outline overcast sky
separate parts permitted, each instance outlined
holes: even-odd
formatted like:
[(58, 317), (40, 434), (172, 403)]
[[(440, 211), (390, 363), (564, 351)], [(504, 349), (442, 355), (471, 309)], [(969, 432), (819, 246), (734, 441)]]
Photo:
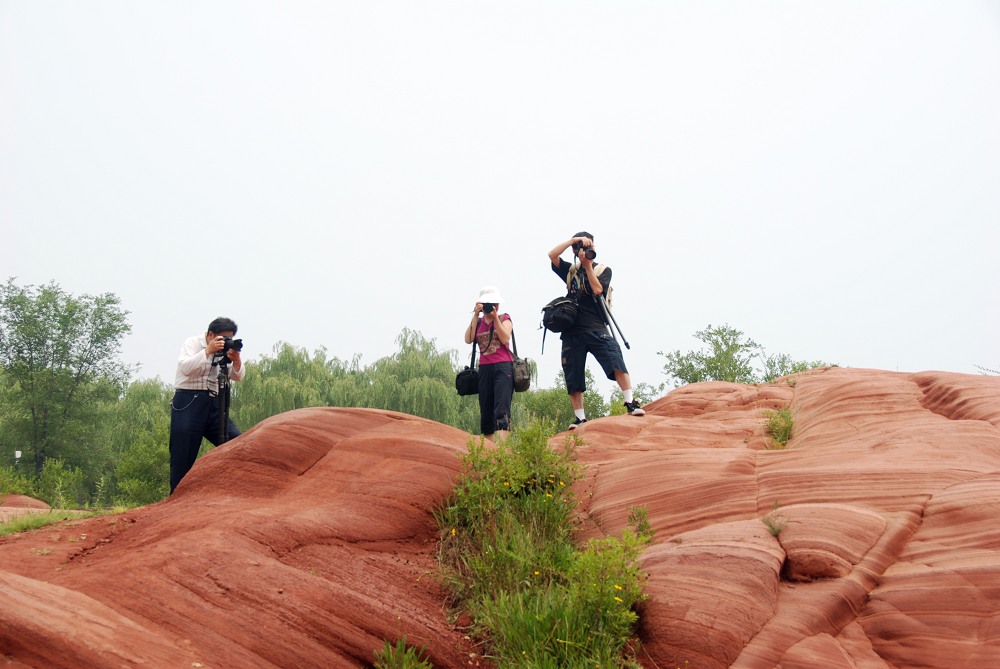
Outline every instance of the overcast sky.
[[(125, 362), (143, 364), (138, 376), (172, 382), (180, 343), (221, 314), (236, 319), (249, 361), (283, 342), (368, 364), (397, 351), (395, 340), (405, 327), (467, 357), (462, 334), (481, 285), (496, 284), (513, 319), (520, 353), (539, 361), (541, 386), (552, 387), (559, 368), (558, 340), (550, 335), (541, 354), (540, 308), (562, 290), (546, 252), (581, 229), (595, 234), (598, 259), (613, 268), (617, 319), (633, 381), (661, 384), (666, 351), (701, 348), (693, 334), (711, 324), (738, 327), (771, 352), (858, 368), (974, 372), (1000, 366), (1000, 3), (981, 0), (783, 2), (560, 1), (169, 2), (0, 0), (0, 278), (35, 286), (54, 281), (72, 295), (115, 292), (129, 312), (133, 331), (123, 344)], [(604, 395), (614, 387), (590, 361)]]

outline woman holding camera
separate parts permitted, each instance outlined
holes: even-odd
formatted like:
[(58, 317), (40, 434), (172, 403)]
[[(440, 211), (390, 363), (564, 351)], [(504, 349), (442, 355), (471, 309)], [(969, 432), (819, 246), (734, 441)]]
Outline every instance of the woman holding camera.
[(480, 352), (478, 381), (479, 385), (480, 423), (482, 435), (493, 440), (495, 434), (505, 439), (510, 428), (511, 404), (514, 390), (513, 381), (513, 356), (508, 346), (512, 333), (512, 323), (508, 314), (499, 312), (499, 305), (502, 299), (497, 289), (492, 286), (482, 288), (474, 308), (471, 322), (465, 330), (465, 343), (470, 344), (475, 340)]

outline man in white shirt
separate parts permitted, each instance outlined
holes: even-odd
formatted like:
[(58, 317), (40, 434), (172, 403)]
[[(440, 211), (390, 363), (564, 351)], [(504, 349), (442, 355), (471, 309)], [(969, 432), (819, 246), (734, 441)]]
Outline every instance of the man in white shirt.
[(171, 402), (170, 449), (170, 488), (171, 494), (193, 465), (199, 452), (202, 439), (206, 439), (216, 446), (242, 433), (228, 416), (228, 384), (224, 384), (223, 392), (219, 394), (219, 374), (228, 372), (229, 380), (241, 380), (246, 373), (240, 355), (242, 340), (232, 340), (237, 331), (237, 324), (229, 318), (219, 317), (211, 322), (206, 333), (193, 336), (185, 341), (179, 354), (175, 384), (175, 394)]

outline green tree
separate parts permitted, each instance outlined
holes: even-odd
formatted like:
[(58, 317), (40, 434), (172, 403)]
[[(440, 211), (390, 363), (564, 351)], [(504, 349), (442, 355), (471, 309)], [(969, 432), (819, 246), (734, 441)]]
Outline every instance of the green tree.
[(306, 350), (282, 343), (275, 347), (274, 357), (263, 357), (254, 363), (243, 381), (233, 384), (232, 417), (243, 430), (270, 416), (293, 409), (312, 406), (366, 407), (397, 411), (423, 417), (471, 431), (479, 427), (477, 398), (460, 398), (454, 390), (454, 378), (458, 368), (456, 351), (438, 351), (436, 343), (409, 329), (404, 329), (396, 340), (399, 350), (362, 369), (358, 356), (348, 363), (334, 358), (328, 359), (324, 348), (309, 354)]
[(724, 381), (747, 384), (767, 382), (781, 376), (828, 364), (821, 361), (795, 361), (786, 354), (768, 355), (760, 344), (745, 336), (743, 332), (726, 324), (717, 328), (710, 325), (693, 335), (707, 346), (700, 350), (683, 353), (679, 350), (668, 353), (658, 352), (668, 359), (664, 367), (664, 373), (673, 378), (675, 386), (706, 381)]
[(823, 361), (796, 361), (786, 354), (776, 354), (772, 355), (763, 356), (761, 361), (762, 367), (761, 381), (766, 382), (770, 382), (777, 378), (797, 373), (818, 367), (831, 366)]
[[(71, 296), (54, 283), (43, 286), (18, 286), (13, 278), (0, 288), (0, 364), (7, 387), (2, 418), (5, 438), (19, 445), (39, 477), (48, 458), (59, 458), (72, 468), (73, 464), (93, 465), (88, 459), (96, 456), (93, 450), (78, 447), (86, 444), (98, 421), (98, 407), (119, 395), (134, 369), (119, 362), (121, 339), (132, 330), (118, 299), (114, 294)], [(3, 448), (11, 449), (9, 441)]]
[(168, 443), (169, 437), (169, 424), (158, 423), (151, 432), (140, 432), (116, 461), (114, 469), (114, 487), (111, 493), (111, 501), (114, 505), (127, 506), (137, 506), (146, 505), (165, 499), (169, 494), (169, 481), (170, 471)]
[(94, 500), (96, 504), (131, 506), (150, 504), (166, 497), (169, 493), (169, 439), (170, 405), (173, 388), (157, 379), (136, 381), (130, 384), (123, 397), (108, 408), (108, 431), (104, 439), (110, 444), (113, 457), (105, 474), (107, 485), (99, 488), (102, 495)]
[(709, 324), (707, 328), (696, 333), (695, 337), (707, 345), (703, 350), (683, 353), (679, 349), (666, 355), (662, 351), (657, 354), (666, 356), (665, 373), (676, 379), (675, 385), (708, 381), (727, 381), (737, 383), (754, 383), (757, 379), (753, 364), (754, 359), (760, 356), (763, 350), (761, 346), (749, 338), (744, 338), (744, 333), (727, 325), (716, 327)]
[(243, 431), (268, 417), (294, 409), (317, 406), (364, 406), (356, 403), (360, 398), (357, 389), (365, 386), (357, 356), (349, 365), (335, 358), (328, 359), (326, 350), (321, 348), (311, 354), (305, 349), (280, 341), (274, 348), (274, 357), (263, 356), (252, 364), (250, 371), (243, 380), (232, 385), (233, 398), (231, 412), (236, 423)]

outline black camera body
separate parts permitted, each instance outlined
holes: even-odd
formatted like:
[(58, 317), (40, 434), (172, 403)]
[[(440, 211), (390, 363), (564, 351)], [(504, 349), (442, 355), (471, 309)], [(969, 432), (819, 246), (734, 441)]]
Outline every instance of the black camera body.
[(483, 314), (490, 314), (494, 312), (496, 308), (496, 304), (492, 303), (483, 303)]
[(221, 352), (225, 353), (231, 350), (239, 352), (242, 351), (243, 345), (242, 339), (235, 339), (228, 337), (224, 337), (224, 346)]
[[(584, 255), (588, 259), (593, 261), (596, 257), (596, 251), (591, 247), (586, 247)], [(579, 243), (575, 243), (573, 246), (574, 255), (578, 255), (581, 248), (585, 248)]]

